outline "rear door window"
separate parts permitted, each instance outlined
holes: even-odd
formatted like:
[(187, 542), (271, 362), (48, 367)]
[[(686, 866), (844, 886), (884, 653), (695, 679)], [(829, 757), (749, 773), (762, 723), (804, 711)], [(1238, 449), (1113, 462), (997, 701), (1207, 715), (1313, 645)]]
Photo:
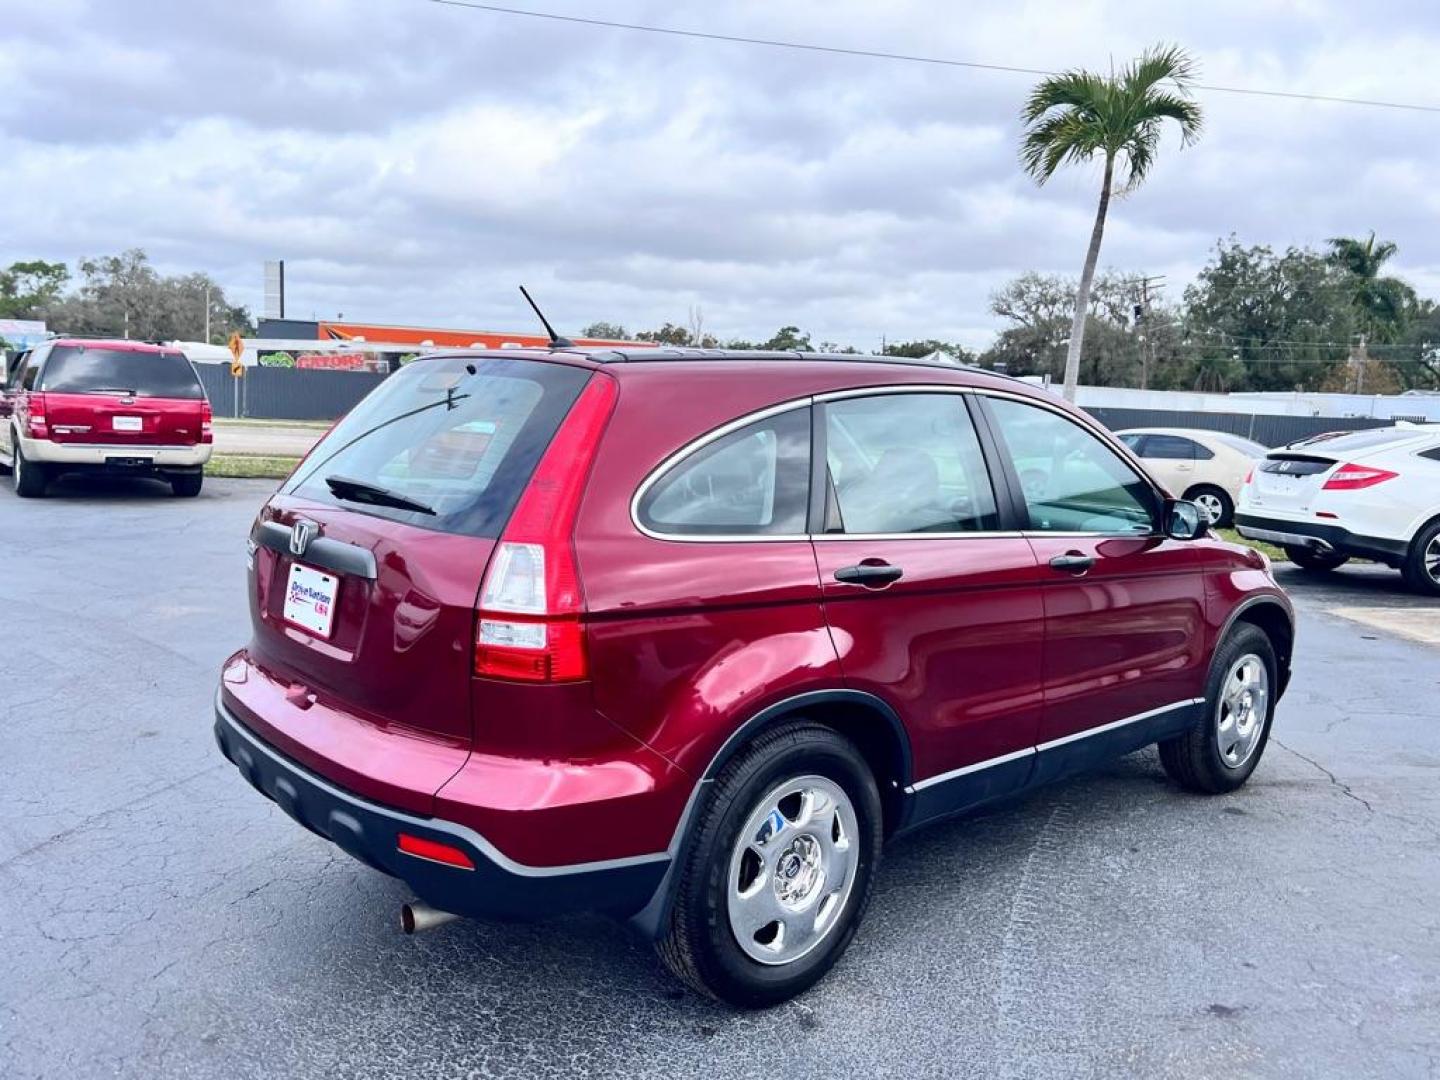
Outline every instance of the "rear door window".
[(584, 368), (526, 360), (432, 357), (410, 364), (385, 381), (325, 436), (283, 490), (287, 493), (424, 528), (484, 537), (497, 537), (541, 456), (591, 374)]
[[(1140, 456), (1147, 459), (1191, 461), (1198, 457), (1198, 446), (1193, 440), (1179, 436), (1158, 434), (1147, 435)], [(1206, 452), (1206, 457), (1214, 456)]]
[(44, 367), (39, 390), (61, 393), (125, 392), (138, 397), (191, 400), (204, 399), (204, 391), (190, 362), (182, 353), (80, 346), (56, 346)]
[(908, 393), (838, 400), (826, 405), (826, 449), (832, 489), (826, 532), (853, 534), (908, 534), (972, 532), (998, 528), (997, 505), (976, 432), (962, 397), (954, 394)]
[(794, 409), (756, 421), (702, 445), (664, 472), (642, 492), (637, 510), (639, 523), (647, 530), (664, 535), (759, 537), (805, 535), (809, 498), (811, 419), (809, 407)]

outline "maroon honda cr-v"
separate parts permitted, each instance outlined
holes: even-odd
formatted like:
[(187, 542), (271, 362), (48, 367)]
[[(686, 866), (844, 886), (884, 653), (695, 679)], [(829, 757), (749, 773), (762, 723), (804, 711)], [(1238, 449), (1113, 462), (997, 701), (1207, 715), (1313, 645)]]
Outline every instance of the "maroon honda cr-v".
[(1195, 506), (1168, 497), (1127, 450), (1084, 414), (1021, 382), (972, 369), (879, 359), (687, 350), (586, 351), (558, 348), (430, 356), (391, 377), (321, 441), (257, 518), (250, 540), (252, 641), (225, 664), (216, 709), (219, 746), (253, 784), (300, 822), (372, 867), (405, 880), (418, 898), (402, 912), (409, 930), (461, 915), (524, 920), (583, 908), (631, 918), (686, 983), (736, 1004), (773, 1004), (816, 982), (847, 947), (870, 899), (884, 838), (1158, 741), (1164, 769), (1187, 790), (1233, 791), (1256, 769), (1291, 665), (1293, 615), (1262, 554), (1214, 539)]

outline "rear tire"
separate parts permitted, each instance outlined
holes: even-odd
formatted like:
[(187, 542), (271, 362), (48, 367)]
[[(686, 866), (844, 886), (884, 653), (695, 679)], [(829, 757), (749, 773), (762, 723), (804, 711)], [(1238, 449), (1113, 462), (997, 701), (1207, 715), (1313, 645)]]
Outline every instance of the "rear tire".
[(194, 497), (200, 494), (203, 484), (203, 473), (198, 472), (194, 473), (178, 474), (170, 476), (170, 482), (174, 496), (179, 497)]
[(1256, 626), (1242, 622), (1217, 649), (1211, 663), (1202, 720), (1184, 735), (1157, 744), (1165, 772), (1183, 789), (1204, 794), (1220, 794), (1236, 790), (1247, 781), (1261, 759), (1270, 734), (1278, 685), (1276, 655), (1268, 636)]
[(14, 454), (12, 470), (12, 481), (17, 495), (23, 498), (36, 498), (44, 496), (49, 480), (48, 468), (43, 464), (30, 462), (26, 457), (17, 437), (14, 441)]
[(1289, 560), (1302, 569), (1313, 572), (1328, 572), (1336, 569), (1349, 561), (1349, 556), (1338, 551), (1322, 552), (1314, 549), (1296, 546), (1284, 546), (1284, 552)]
[(1228, 527), (1233, 520), (1234, 504), (1229, 494), (1222, 489), (1211, 485), (1200, 485), (1187, 492), (1184, 497), (1188, 500), (1196, 502), (1209, 520), (1209, 524), (1215, 528)]
[(1428, 595), (1440, 595), (1440, 520), (1436, 520), (1420, 530), (1412, 541), (1406, 559), (1401, 568), (1407, 585), (1415, 591)]
[(693, 989), (734, 1005), (754, 1008), (776, 1005), (812, 986), (834, 965), (849, 944), (869, 902), (882, 844), (882, 808), (874, 779), (858, 748), (830, 728), (801, 722), (763, 733), (724, 767), (703, 805), (692, 839), (676, 868), (679, 878), (668, 927), (655, 947), (668, 969)]

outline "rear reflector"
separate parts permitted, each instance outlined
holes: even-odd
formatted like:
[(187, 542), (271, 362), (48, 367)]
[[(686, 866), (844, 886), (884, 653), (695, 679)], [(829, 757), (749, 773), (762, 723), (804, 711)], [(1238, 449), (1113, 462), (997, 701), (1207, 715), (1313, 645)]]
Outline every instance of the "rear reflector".
[(397, 847), (402, 853), (459, 868), (470, 870), (475, 868), (473, 862), (466, 852), (459, 848), (436, 841), (400, 832), (397, 838)]
[(1392, 471), (1353, 464), (1347, 464), (1342, 466), (1327, 479), (1323, 486), (1323, 490), (1355, 490), (1368, 488), (1400, 475)]

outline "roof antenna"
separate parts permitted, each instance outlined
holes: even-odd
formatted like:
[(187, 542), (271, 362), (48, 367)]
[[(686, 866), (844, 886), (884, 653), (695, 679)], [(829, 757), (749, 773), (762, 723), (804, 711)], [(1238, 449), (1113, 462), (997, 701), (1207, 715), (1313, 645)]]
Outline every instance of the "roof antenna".
[(574, 342), (567, 338), (557, 335), (555, 331), (525, 287), (521, 285), (519, 289), (543, 325), (550, 339), (551, 348), (575, 348)]

